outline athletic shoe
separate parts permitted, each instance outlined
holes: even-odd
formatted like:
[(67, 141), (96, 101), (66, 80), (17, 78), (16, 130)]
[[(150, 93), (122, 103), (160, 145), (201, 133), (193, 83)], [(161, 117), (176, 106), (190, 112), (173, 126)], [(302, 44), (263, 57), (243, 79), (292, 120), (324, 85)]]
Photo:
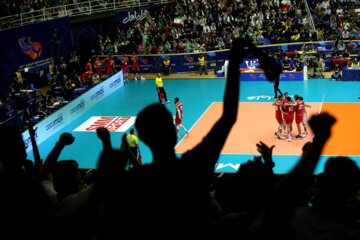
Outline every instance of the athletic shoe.
[(281, 136), (277, 137), (282, 140), (287, 139), (285, 137)]
[(295, 138), (299, 139), (300, 137), (301, 139), (301, 135), (296, 135)]
[(134, 79), (135, 80), (137, 80), (136, 76)]
[(285, 138), (287, 135), (287, 133), (285, 131), (283, 135), (284, 135)]
[(275, 135), (279, 137), (280, 139), (280, 135), (281, 136), (279, 132), (275, 132)]
[(165, 103), (170, 103), (170, 101), (165, 101)]
[(293, 141), (292, 140), (290, 136), (287, 140), (289, 142)]
[(146, 79), (142, 76), (141, 75), (141, 80), (145, 80)]

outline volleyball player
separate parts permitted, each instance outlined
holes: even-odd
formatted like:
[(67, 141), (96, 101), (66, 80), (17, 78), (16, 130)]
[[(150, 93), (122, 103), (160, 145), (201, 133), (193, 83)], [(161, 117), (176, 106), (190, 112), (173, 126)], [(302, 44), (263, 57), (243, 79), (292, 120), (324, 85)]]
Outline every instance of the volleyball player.
[(127, 83), (128, 79), (129, 69), (129, 63), (128, 65), (129, 60), (127, 56), (123, 56), (121, 59), (122, 65), (123, 65), (124, 83)]
[[(296, 107), (296, 116), (295, 118), (298, 131), (298, 135), (294, 137), (296, 137), (298, 139), (302, 139), (306, 136), (304, 132), (304, 135), (301, 134), (301, 128), (300, 124), (301, 122), (302, 124), (304, 115), (303, 117), (304, 112), (305, 104), (300, 98), (298, 95), (295, 95)], [(305, 128), (304, 126), (304, 130), (305, 132)]]
[[(285, 139), (285, 137), (281, 136), (282, 132), (282, 130), (285, 124), (284, 125), (284, 120), (282, 114), (285, 112), (282, 109), (282, 103), (283, 97), (281, 94), (277, 99), (272, 105), (275, 106), (275, 115), (277, 122), (278, 120), (279, 125), (278, 129), (275, 133), (275, 135), (277, 135), (279, 139)], [(285, 130), (284, 131), (285, 133)]]
[(96, 72), (97, 72), (101, 79), (102, 75), (102, 68), (101, 70), (102, 63), (97, 56), (96, 59), (94, 63), (94, 68)]
[(145, 78), (141, 75), (140, 70), (138, 63), (138, 57), (135, 52), (132, 53), (134, 54), (130, 57), (132, 61), (132, 68), (134, 75), (134, 79), (137, 80), (136, 74), (140, 75), (141, 80), (145, 80)]
[(186, 134), (188, 134), (188, 132), (186, 128), (180, 123), (182, 123), (183, 113), (183, 106), (181, 102), (180, 102), (178, 97), (177, 96), (174, 100), (174, 101), (176, 108), (175, 126), (176, 126), (177, 135), (178, 139), (180, 137), (179, 132), (179, 127), (180, 127), (185, 130)]
[(287, 141), (290, 142), (292, 141), (292, 125), (294, 118), (295, 109), (294, 108), (296, 107), (296, 103), (290, 98), (292, 97), (287, 97), (286, 102), (285, 104), (284, 102), (285, 110), (285, 122), (287, 126), (287, 133), (288, 137)]
[[(304, 102), (304, 106), (305, 106), (303, 110), (303, 117), (302, 122), (304, 129), (304, 133), (302, 137), (304, 138), (308, 135), (307, 124), (307, 116), (306, 107), (310, 107), (311, 109), (311, 106), (305, 103)], [(298, 98), (302, 101), (303, 101), (303, 97), (301, 96)]]
[(111, 56), (109, 53), (108, 57), (103, 60), (104, 63), (105, 61), (106, 67), (106, 74), (109, 75), (113, 73), (115, 69), (115, 61)]

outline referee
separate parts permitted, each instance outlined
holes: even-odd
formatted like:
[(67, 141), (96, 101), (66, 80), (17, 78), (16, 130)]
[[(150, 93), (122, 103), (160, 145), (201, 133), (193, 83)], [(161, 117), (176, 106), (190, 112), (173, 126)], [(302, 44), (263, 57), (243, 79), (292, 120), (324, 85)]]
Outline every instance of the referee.
[(168, 101), (166, 93), (163, 86), (163, 82), (161, 76), (161, 75), (162, 74), (158, 73), (156, 78), (155, 80), (156, 88), (158, 93), (159, 101), (160, 103), (164, 103), (162, 101), (163, 98), (165, 98), (165, 103), (169, 103), (171, 101)]
[[(137, 160), (137, 153), (140, 152), (139, 146), (138, 144), (138, 140), (136, 136), (135, 135), (135, 130), (133, 127), (131, 130), (130, 128), (130, 133), (131, 134), (127, 135), (126, 140), (129, 146), (130, 151), (134, 156)], [(132, 159), (129, 155), (128, 166), (130, 169), (133, 164)]]

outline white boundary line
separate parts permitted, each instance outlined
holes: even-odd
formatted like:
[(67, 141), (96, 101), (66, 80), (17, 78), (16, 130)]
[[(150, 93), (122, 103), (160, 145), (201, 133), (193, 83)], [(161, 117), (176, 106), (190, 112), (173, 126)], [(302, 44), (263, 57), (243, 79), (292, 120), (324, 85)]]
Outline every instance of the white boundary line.
[(326, 94), (324, 94), (322, 100), (319, 111), (319, 115), (320, 115), (324, 101)]
[[(202, 114), (196, 121), (193, 125), (189, 130), (190, 133), (191, 130), (203, 116), (210, 108), (213, 104), (215, 102), (212, 102)], [(186, 136), (185, 136), (176, 144), (175, 148), (179, 145)]]
[[(322, 108), (326, 94), (324, 94), (322, 100), (319, 110), (318, 114), (320, 115), (321, 113)], [(315, 134), (313, 134), (311, 142), (313, 142), (313, 140), (315, 136)]]

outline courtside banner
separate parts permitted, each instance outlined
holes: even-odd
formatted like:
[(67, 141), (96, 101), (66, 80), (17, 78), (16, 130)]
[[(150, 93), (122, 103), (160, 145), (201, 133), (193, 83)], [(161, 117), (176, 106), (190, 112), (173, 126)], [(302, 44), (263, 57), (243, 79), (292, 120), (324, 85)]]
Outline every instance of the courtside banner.
[[(250, 72), (242, 72), (240, 78), (241, 81), (267, 81), (267, 79), (264, 73), (262, 72), (254, 72), (248, 71)], [(300, 72), (285, 72), (280, 74), (280, 81), (303, 81), (303, 73), (302, 71)]]
[(98, 127), (104, 127), (110, 132), (126, 132), (135, 122), (136, 117), (122, 116), (93, 116), (86, 121), (74, 130), (74, 131), (87, 132), (95, 132)]
[(6, 30), (0, 31), (0, 37), (1, 41), (0, 48), (0, 97), (7, 97), (7, 88), (14, 76), (15, 71), (19, 68), (22, 70), (23, 75), (26, 68), (29, 72), (37, 72), (41, 76), (47, 73), (50, 61), (54, 56), (54, 45), (50, 42), (52, 42), (54, 30), (56, 29), (59, 43), (56, 47), (58, 57), (63, 55), (66, 60), (72, 48), (71, 26), (69, 17), (65, 17), (63, 18), (55, 19), (27, 25)]
[[(37, 128), (36, 134), (36, 138), (37, 144), (41, 144), (43, 142), (48, 138), (60, 130), (87, 111), (93, 106), (123, 86), (123, 75), (122, 70), (108, 79), (94, 87), (65, 106), (59, 110), (50, 115), (42, 121), (35, 125), (34, 128)], [(27, 152), (31, 151), (32, 147), (30, 138), (28, 130), (23, 133), (23, 138), (27, 147)], [(119, 126), (120, 119), (117, 121), (113, 122), (113, 126)]]

